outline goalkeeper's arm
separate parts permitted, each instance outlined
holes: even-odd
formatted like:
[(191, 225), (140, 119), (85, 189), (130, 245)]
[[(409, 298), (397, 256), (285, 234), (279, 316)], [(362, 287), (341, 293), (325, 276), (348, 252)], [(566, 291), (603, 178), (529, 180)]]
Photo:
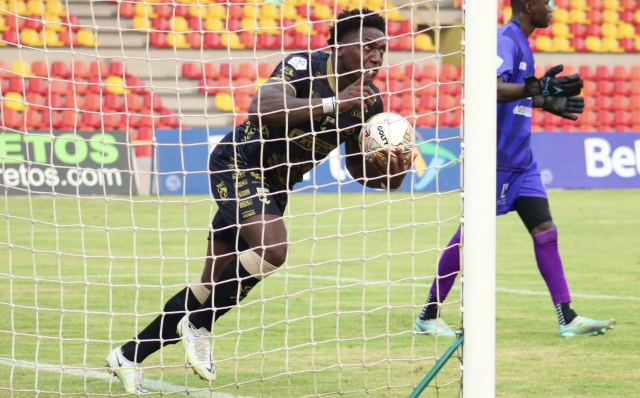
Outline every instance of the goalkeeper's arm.
[(556, 77), (557, 74), (563, 71), (563, 65), (558, 65), (547, 71), (543, 77), (539, 79), (534, 76), (526, 76), (524, 84), (507, 83), (500, 77), (498, 77), (497, 86), (497, 103), (504, 103), (513, 102), (524, 98), (535, 97), (540, 95), (550, 97), (571, 97), (579, 95), (583, 86), (583, 81), (578, 74), (564, 77)]

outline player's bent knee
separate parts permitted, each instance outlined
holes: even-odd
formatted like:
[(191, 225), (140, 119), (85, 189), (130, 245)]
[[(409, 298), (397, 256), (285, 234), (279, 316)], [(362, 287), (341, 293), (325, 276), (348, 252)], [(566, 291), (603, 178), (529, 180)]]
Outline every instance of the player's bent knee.
[(249, 250), (239, 255), (239, 259), (241, 264), (247, 271), (250, 274), (256, 279), (261, 280), (277, 270), (278, 268), (283, 262), (277, 265), (271, 263), (261, 256), (253, 250)]

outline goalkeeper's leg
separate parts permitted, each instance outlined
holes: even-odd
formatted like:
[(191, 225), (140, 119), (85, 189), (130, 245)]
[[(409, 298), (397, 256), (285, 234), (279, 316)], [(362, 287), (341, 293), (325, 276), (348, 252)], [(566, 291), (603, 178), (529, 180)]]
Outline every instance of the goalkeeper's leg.
[(447, 337), (455, 337), (455, 333), (440, 317), (440, 303), (444, 302), (454, 283), (458, 272), (460, 271), (460, 242), (461, 232), (459, 228), (449, 243), (448, 247), (443, 253), (438, 266), (438, 275), (432, 285), (429, 296), (421, 313), (415, 321), (414, 328), (417, 332), (422, 333)]

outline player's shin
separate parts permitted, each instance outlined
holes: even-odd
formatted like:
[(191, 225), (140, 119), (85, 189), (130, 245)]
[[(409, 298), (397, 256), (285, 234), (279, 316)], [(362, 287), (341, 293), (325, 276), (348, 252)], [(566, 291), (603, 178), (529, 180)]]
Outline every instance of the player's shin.
[(253, 288), (265, 277), (277, 270), (277, 266), (273, 265), (266, 261), (254, 251), (250, 250), (239, 255), (236, 260), (230, 262), (223, 270), (218, 281), (214, 286), (213, 293), (210, 298), (198, 310), (189, 316), (189, 320), (197, 330), (203, 327), (208, 330), (211, 330), (212, 323), (231, 309), (244, 299)]
[(210, 290), (203, 285), (199, 277), (192, 282), (190, 287), (186, 287), (168, 300), (164, 306), (163, 313), (157, 317), (141, 332), (137, 335), (136, 339), (128, 342), (122, 347), (122, 354), (128, 360), (135, 363), (140, 363), (145, 360), (148, 356), (159, 350), (162, 346), (177, 343), (179, 339), (175, 331), (179, 321), (184, 317), (185, 313), (197, 310), (204, 303), (208, 301), (211, 294)]
[(444, 251), (440, 260), (438, 268), (438, 276), (433, 282), (430, 293), (424, 308), (419, 317), (424, 321), (437, 318), (439, 317), (439, 304), (445, 300), (455, 281), (457, 274), (460, 270), (460, 245), (461, 232), (459, 228), (456, 233), (448, 244), (448, 248)]

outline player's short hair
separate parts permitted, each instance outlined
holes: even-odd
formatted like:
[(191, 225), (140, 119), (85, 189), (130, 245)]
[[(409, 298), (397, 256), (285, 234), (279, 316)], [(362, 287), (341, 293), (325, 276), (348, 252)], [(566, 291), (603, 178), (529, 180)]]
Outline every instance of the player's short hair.
[(367, 8), (362, 9), (346, 10), (343, 11), (337, 16), (336, 21), (329, 31), (329, 36), (327, 41), (330, 46), (335, 45), (351, 32), (358, 31), (363, 27), (371, 27), (379, 30), (384, 34), (386, 34), (386, 22), (384, 18), (378, 14)]
[(523, 10), (524, 10), (526, 2), (532, 2), (532, 0), (512, 0), (511, 2), (512, 10), (515, 12), (519, 12)]

